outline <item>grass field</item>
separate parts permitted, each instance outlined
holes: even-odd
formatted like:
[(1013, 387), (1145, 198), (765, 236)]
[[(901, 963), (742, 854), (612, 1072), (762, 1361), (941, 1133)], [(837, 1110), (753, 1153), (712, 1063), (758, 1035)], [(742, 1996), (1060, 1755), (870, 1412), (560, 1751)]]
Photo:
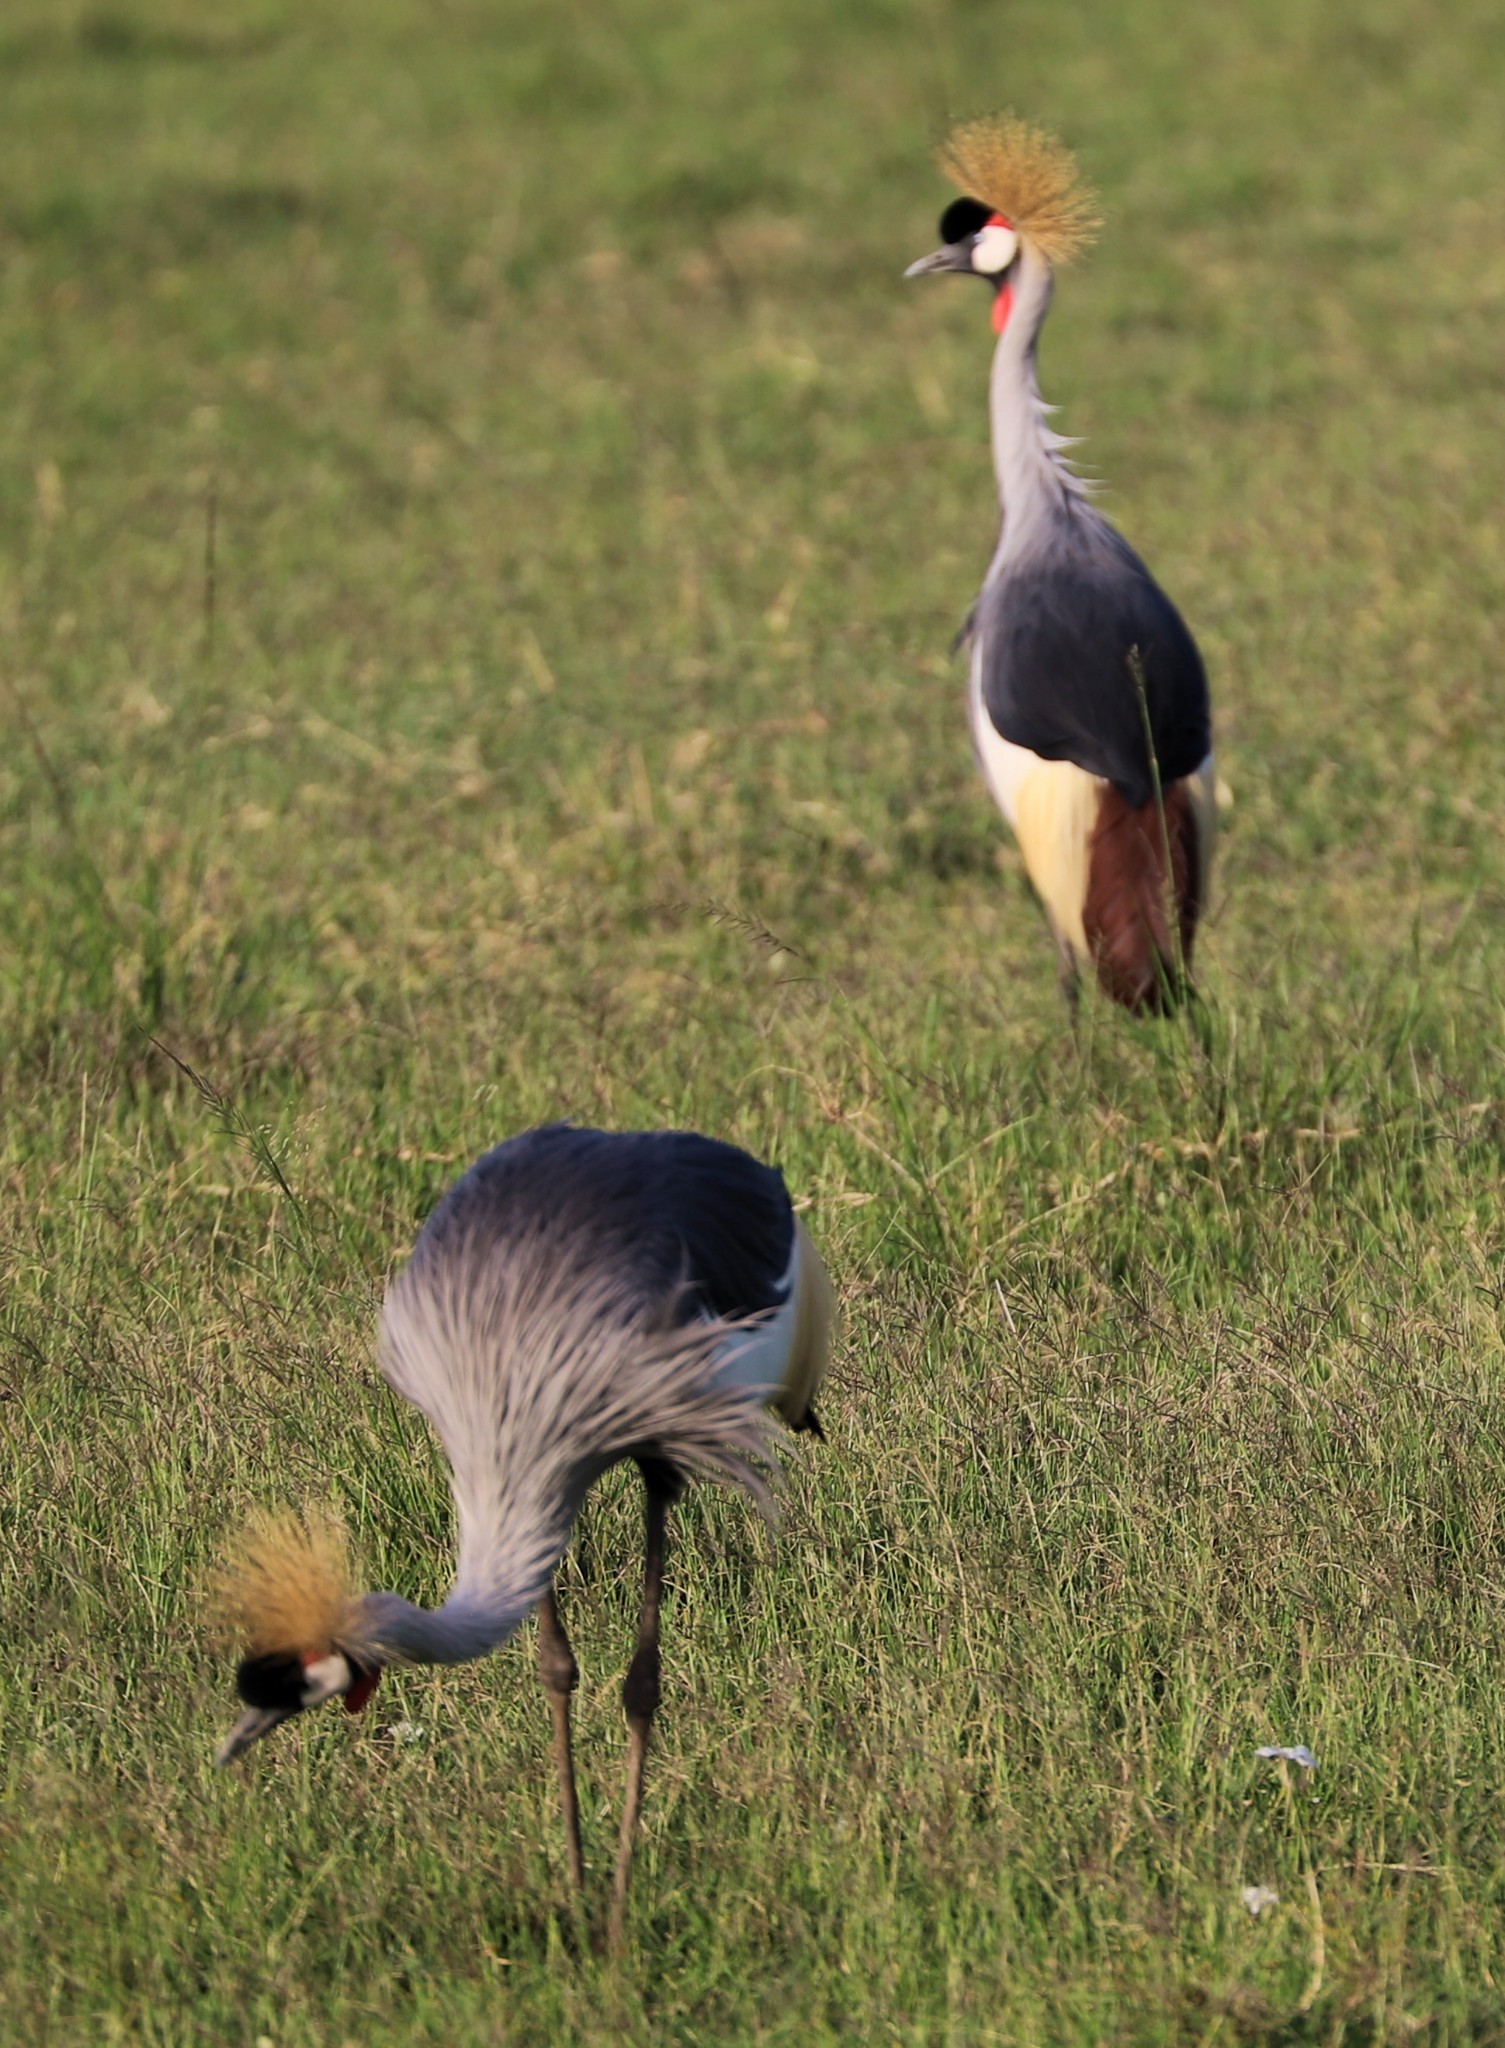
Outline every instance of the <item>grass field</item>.
[[(0, 48), (0, 2042), (177, 2044), (1505, 2042), (1505, 1213), (1505, 742), (1501, 735), (1505, 24), (1492, 0), (968, 4), (968, 0), (577, 0), (551, 9), (509, 0), (5, 0)], [(451, 1538), (441, 1457), (370, 1363), (378, 1290), (446, 1180), (499, 1135), (554, 1115), (711, 1129), (779, 1160), (829, 1256), (845, 1306), (823, 1446), (797, 1442), (776, 1547), (742, 1503), (702, 1492), (677, 1519), (665, 1703), (627, 1953), (601, 1961), (571, 1912), (530, 1640), (477, 1668), (393, 1678), (363, 1722), (316, 1715), (222, 1774), (209, 1761), (235, 1705), (197, 1595), (223, 1531), (259, 1501), (340, 1504), (376, 1583), (441, 1598)], [(1142, 1025), (1092, 1003), (1073, 1042), (1019, 864), (974, 774), (951, 638), (991, 547), (986, 304), (971, 287), (900, 284), (946, 197), (928, 151), (947, 114), (1006, 102), (1065, 131), (1105, 196), (1108, 230), (1056, 294), (1043, 382), (1209, 655), (1228, 812), (1196, 1027)], [(585, 1672), (579, 1719), (591, 1884), (603, 1896), (619, 1789), (639, 1505), (620, 1474), (590, 1504), (562, 1587)], [(1310, 1744), (1314, 1776), (1254, 1757), (1266, 1742)]]

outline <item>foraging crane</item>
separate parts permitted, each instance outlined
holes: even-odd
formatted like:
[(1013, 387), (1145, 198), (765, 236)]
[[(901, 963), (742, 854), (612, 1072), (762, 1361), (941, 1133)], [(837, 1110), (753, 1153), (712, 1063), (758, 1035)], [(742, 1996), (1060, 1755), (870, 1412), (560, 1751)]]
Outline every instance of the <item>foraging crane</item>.
[(1093, 969), (1106, 994), (1133, 1011), (1164, 1011), (1184, 992), (1199, 913), (1206, 899), (1216, 817), (1207, 683), (1199, 651), (1179, 614), (1132, 548), (1098, 511), (1060, 451), (1071, 444), (1050, 430), (1036, 375), (1037, 340), (1052, 297), (1054, 268), (1084, 247), (1099, 224), (1070, 154), (1044, 133), (1007, 115), (962, 123), (942, 146), (939, 165), (963, 193), (941, 216), (942, 248), (912, 264), (905, 276), (956, 272), (983, 278), (991, 288), (995, 346), (990, 393), (992, 447), (1002, 515), (1001, 531), (983, 586), (959, 639), (971, 649), (969, 700), (974, 742), (985, 780), (1014, 832), (1057, 941), (1064, 987), (1074, 1008), (1080, 974)]
[(819, 1429), (811, 1403), (827, 1361), (833, 1302), (822, 1260), (791, 1206), (781, 1174), (733, 1146), (688, 1132), (610, 1133), (558, 1123), (521, 1134), (482, 1157), (443, 1197), (383, 1301), (378, 1351), (383, 1375), (433, 1423), (451, 1463), (460, 1550), (454, 1588), (438, 1610), (425, 1610), (390, 1592), (352, 1594), (338, 1533), (330, 1524), (262, 1521), (219, 1585), (222, 1611), (248, 1649), (236, 1677), (245, 1712), (217, 1754), (224, 1764), (292, 1715), (338, 1695), (356, 1712), (389, 1662), (459, 1664), (498, 1648), (537, 1609), (539, 1677), (550, 1699), (568, 1862), (577, 1892), (584, 1881), (569, 1715), (578, 1669), (552, 1586), (586, 1491), (610, 1465), (633, 1459), (647, 1491), (644, 1579), (636, 1646), (623, 1688), (630, 1749), (610, 1924), (611, 1942), (620, 1940), (652, 1723), (660, 1698), (660, 1614), (667, 1512), (692, 1476), (716, 1477), (762, 1497), (771, 1444), (766, 1403), (796, 1429)]

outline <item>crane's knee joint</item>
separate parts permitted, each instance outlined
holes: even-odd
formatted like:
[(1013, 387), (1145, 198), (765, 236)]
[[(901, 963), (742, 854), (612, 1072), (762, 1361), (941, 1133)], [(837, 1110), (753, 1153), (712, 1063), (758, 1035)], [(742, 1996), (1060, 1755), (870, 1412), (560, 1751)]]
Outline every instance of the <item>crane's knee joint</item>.
[(629, 1722), (650, 1721), (658, 1709), (661, 1697), (660, 1662), (656, 1646), (641, 1646), (634, 1656), (624, 1682), (623, 1695), (624, 1711)]
[(580, 1670), (570, 1645), (543, 1639), (539, 1643), (538, 1668), (541, 1682), (545, 1689), (553, 1693), (568, 1695), (578, 1688)]

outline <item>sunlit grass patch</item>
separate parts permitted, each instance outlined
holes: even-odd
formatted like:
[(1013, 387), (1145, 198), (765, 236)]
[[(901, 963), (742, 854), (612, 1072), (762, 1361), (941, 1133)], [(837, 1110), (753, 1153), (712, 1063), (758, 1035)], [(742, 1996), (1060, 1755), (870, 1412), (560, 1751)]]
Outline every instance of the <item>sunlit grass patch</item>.
[[(599, 17), (486, 5), (96, 9), (20, 5), (0, 30), (9, 97), (0, 164), (0, 1468), (0, 2038), (180, 2042), (1391, 2040), (1499, 2035), (1502, 987), (1498, 666), (1501, 257), (1491, 227), (1501, 41), (1488, 11), (1112, 10), (667, 9), (647, 0)], [(375, 1375), (369, 1337), (383, 1279), (450, 1178), (503, 1133), (558, 1115), (709, 1128), (778, 1160), (841, 1285), (845, 1326), (819, 1444), (796, 1444), (776, 1547), (738, 1503), (697, 1496), (673, 1537), (665, 1710), (627, 1957), (598, 1962), (570, 1906), (530, 1643), (476, 1668), (396, 1677), (363, 1722), (315, 1716), (230, 1773), (210, 1768), (234, 1701), (198, 1598), (224, 1530), (255, 1505), (332, 1504), (382, 1583), (438, 1600), (451, 1554), (441, 1455)], [(1006, 100), (1068, 133), (1108, 203), (1102, 244), (1061, 286), (1041, 376), (1209, 653), (1228, 808), (1194, 1014), (1162, 1029), (1089, 1005), (1071, 1035), (1021, 869), (975, 777), (949, 643), (992, 545), (983, 309), (964, 286), (920, 304), (899, 281), (945, 194), (927, 153), (944, 115)], [(589, 1505), (561, 1590), (580, 1652), (586, 1853), (604, 1868), (617, 1812), (638, 1503), (617, 1477)], [(1306, 1744), (1315, 1772), (1255, 1752)]]

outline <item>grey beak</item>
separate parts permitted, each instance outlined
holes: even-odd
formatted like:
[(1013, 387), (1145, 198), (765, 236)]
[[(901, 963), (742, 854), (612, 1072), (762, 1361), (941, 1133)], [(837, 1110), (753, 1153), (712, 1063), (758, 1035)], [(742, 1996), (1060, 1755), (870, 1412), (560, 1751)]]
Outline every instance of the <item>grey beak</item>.
[(964, 244), (948, 244), (911, 264), (902, 275), (907, 279), (923, 275), (953, 272), (970, 272), (971, 264), (970, 249)]
[(298, 1709), (266, 1708), (251, 1707), (244, 1713), (216, 1752), (215, 1762), (218, 1767), (225, 1765), (288, 1718)]

